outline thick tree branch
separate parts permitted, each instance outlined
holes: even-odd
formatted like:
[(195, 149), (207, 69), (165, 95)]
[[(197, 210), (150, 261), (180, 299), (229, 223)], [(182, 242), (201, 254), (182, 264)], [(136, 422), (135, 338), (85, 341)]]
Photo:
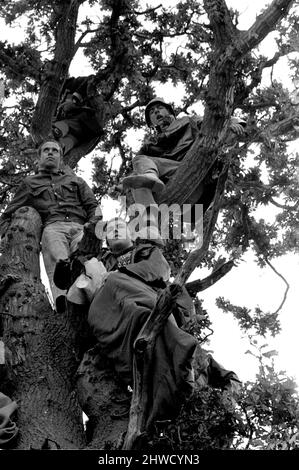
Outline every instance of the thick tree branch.
[(77, 0), (62, 1), (57, 5), (57, 10), (55, 34), (56, 41), (55, 46), (54, 57), (48, 64), (44, 77), (32, 121), (31, 133), (34, 141), (38, 143), (46, 137), (51, 134), (51, 125), (53, 116), (55, 112), (59, 97), (61, 87), (67, 75), (71, 61), (74, 55), (75, 49), (75, 39), (77, 19), (80, 2)]
[(164, 326), (166, 321), (170, 314), (176, 297), (181, 292), (181, 288), (177, 285), (173, 284), (161, 292), (154, 308), (139, 334), (134, 344), (134, 358), (133, 369), (134, 385), (130, 411), (129, 423), (126, 437), (123, 449), (128, 450), (133, 449), (141, 444), (140, 439), (146, 430), (146, 421), (148, 413), (148, 388), (151, 381), (152, 369), (152, 359), (156, 338)]
[(226, 4), (225, 0), (204, 0), (204, 7), (208, 15), (212, 29), (215, 35), (216, 47), (223, 49), (226, 45), (230, 44), (234, 37), (237, 31), (235, 26), (232, 21), (229, 11)]
[(188, 257), (184, 264), (175, 278), (174, 283), (183, 286), (195, 268), (198, 266), (205, 255), (208, 249), (209, 245), (215, 226), (217, 220), (218, 214), (220, 207), (222, 195), (224, 191), (225, 184), (227, 176), (228, 164), (226, 164), (218, 180), (213, 206), (207, 211), (204, 217), (203, 224), (203, 242), (201, 247), (191, 252)]
[(270, 200), (271, 203), (277, 207), (282, 209), (285, 210), (289, 210), (294, 211), (298, 209), (299, 207), (299, 201), (295, 204), (292, 206), (285, 205), (281, 204), (276, 201), (271, 197)]
[(185, 286), (188, 292), (191, 296), (195, 296), (195, 294), (204, 290), (212, 286), (229, 272), (235, 264), (234, 260), (230, 260), (211, 273), (210, 275), (205, 278), (201, 280), (200, 279), (187, 283)]
[(88, 29), (82, 33), (78, 40), (77, 41), (74, 48), (74, 55), (75, 55), (79, 48), (82, 47), (87, 47), (92, 42), (88, 43), (83, 43), (83, 39), (85, 38), (87, 34), (91, 34), (96, 32), (99, 31), (99, 28), (94, 28), (96, 29)]
[[(84, 445), (84, 439), (81, 410), (74, 394), (74, 377), (78, 362), (76, 358), (78, 347), (75, 338), (82, 329), (82, 320), (78, 323), (73, 311), (70, 317), (67, 311), (61, 316), (57, 316), (52, 310), (40, 280), (40, 238), (42, 226), (39, 214), (32, 207), (22, 207), (13, 214), (9, 227), (5, 234), (3, 254), (0, 259), (0, 264), (4, 289), (0, 298), (0, 312), (6, 313), (1, 320), (3, 331), (3, 340), (6, 352), (6, 372), (4, 381), (1, 381), (1, 389), (9, 389), (20, 406), (18, 410), (18, 425), (20, 432), (14, 448), (23, 449), (42, 448), (47, 439), (55, 440), (65, 449), (79, 449)], [(81, 310), (79, 319), (83, 319)], [(53, 404), (52, 409), (49, 403)]]
[(254, 24), (246, 31), (241, 33), (234, 45), (235, 50), (233, 53), (234, 56), (241, 54), (243, 56), (258, 45), (274, 28), (279, 21), (285, 17), (295, 0), (274, 0), (262, 14), (258, 16)]
[(140, 11), (134, 10), (134, 14), (139, 15), (144, 15), (152, 12), (155, 11), (163, 6), (164, 5), (160, 4), (158, 6), (144, 10), (139, 12)]

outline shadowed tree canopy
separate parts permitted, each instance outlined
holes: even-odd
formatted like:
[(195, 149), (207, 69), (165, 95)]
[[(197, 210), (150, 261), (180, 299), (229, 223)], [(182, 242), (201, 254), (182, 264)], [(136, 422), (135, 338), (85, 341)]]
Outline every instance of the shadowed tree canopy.
[[(135, 147), (131, 145), (132, 137), (145, 130), (144, 105), (155, 96), (158, 85), (174, 86), (173, 104), (177, 113), (193, 114), (203, 110), (201, 132), (175, 176), (167, 185), (160, 202), (184, 204), (197, 182), (202, 179), (217, 159), (225, 162), (225, 173), (220, 177), (213, 207), (204, 218), (204, 245), (188, 254), (177, 241), (170, 241), (164, 252), (172, 268), (176, 284), (183, 285), (198, 265), (211, 269), (210, 277), (189, 284), (189, 292), (195, 293), (207, 288), (228, 272), (247, 250), (253, 249), (259, 266), (271, 265), (274, 258), (295, 251), (298, 240), (298, 156), (292, 151), (292, 144), (299, 136), (299, 108), (295, 85), (299, 67), (298, 8), (293, 0), (272, 0), (247, 31), (238, 29), (238, 12), (230, 9), (224, 0), (186, 0), (167, 7), (140, 1), (116, 0), (38, 0), (22, 1), (2, 0), (0, 14), (7, 27), (22, 26), (19, 41), (0, 39), (0, 77), (4, 85), (0, 122), (0, 206), (4, 209), (23, 178), (34, 171), (36, 160), (36, 146), (51, 133), (52, 124), (65, 82), (70, 76), (70, 68), (82, 77), (81, 62), (89, 64), (92, 77), (88, 93), (103, 132), (90, 146), (77, 146), (66, 155), (65, 160), (73, 169), (87, 153), (84, 165), (93, 165), (94, 190), (99, 199), (130, 170)], [(45, 426), (43, 433), (22, 435), (16, 445), (20, 448), (83, 448), (85, 440), (74, 383), (76, 372), (85, 349), (86, 312), (70, 312), (65, 319), (55, 317), (46, 303), (38, 271), (32, 274), (27, 266), (38, 262), (37, 243), (31, 252), (30, 264), (19, 263), (15, 245), (27, 247), (26, 240), (34, 237), (28, 224), (28, 211), (16, 215), (1, 262), (3, 273), (1, 307), (3, 314), (0, 334), (7, 343), (7, 370), (2, 379), (6, 392), (24, 403), (33, 389), (41, 408), (35, 414), (33, 427)], [(189, 451), (201, 438), (202, 448), (226, 448), (232, 445), (232, 436), (238, 434), (242, 446), (246, 440), (250, 448), (277, 448), (279, 426), (288, 423), (283, 439), (288, 449), (296, 445), (294, 420), (298, 409), (293, 399), (294, 387), (288, 381), (283, 393), (288, 394), (287, 411), (273, 411), (266, 398), (270, 392), (281, 393), (273, 370), (264, 368), (258, 378), (260, 386), (251, 383), (245, 388), (239, 415), (227, 406), (215, 391), (201, 395), (201, 411), (210, 441), (191, 428), (188, 439)], [(234, 314), (243, 329), (252, 335), (276, 334), (279, 330), (279, 311), (271, 314), (235, 306), (225, 299), (218, 299), (218, 305)], [(103, 447), (109, 439), (114, 447), (127, 426), (121, 420), (106, 418), (109, 393), (117, 393), (112, 379), (106, 386), (104, 411), (94, 419), (93, 447)], [(232, 144), (226, 142), (228, 123), (233, 114), (247, 121), (245, 134)], [(155, 448), (178, 448), (171, 425), (164, 433), (165, 439), (151, 441)], [(66, 367), (68, 371), (63, 391), (67, 405), (60, 417), (56, 387)], [(293, 88), (275, 79), (275, 71), (282, 61), (288, 65)], [(257, 46), (274, 31), (276, 47), (269, 57), (261, 54)], [(263, 206), (276, 209), (276, 222), (270, 223), (256, 217), (256, 210)], [(209, 326), (208, 316), (197, 299), (199, 319), (194, 327), (196, 334)], [(219, 421), (214, 429), (209, 428), (208, 411), (216, 401), (220, 408)], [(24, 348), (19, 342), (30, 345), (28, 354), (33, 356), (29, 366), (32, 375), (23, 382), (26, 365)], [(46, 383), (34, 381), (38, 360), (45, 364), (43, 373)], [(50, 415), (58, 419), (57, 429), (41, 420), (45, 407)], [(196, 396), (183, 412), (196, 417)], [(27, 429), (30, 405), (25, 414), (19, 413), (19, 423)], [(30, 331), (42, 331), (39, 342), (23, 329), (26, 323)], [(85, 360), (91, 374), (97, 359), (92, 354)], [(44, 343), (50, 350), (48, 359), (37, 356)], [(253, 397), (259, 393), (265, 409), (259, 410)], [(175, 100), (176, 85), (184, 90), (181, 102)], [(229, 264), (217, 258), (221, 248), (230, 259)], [(117, 172), (111, 163), (115, 156), (121, 161)], [(50, 341), (58, 341), (58, 346), (52, 354)], [(10, 254), (18, 267), (11, 272)], [(268, 434), (262, 434), (262, 423), (270, 427)], [(218, 434), (224, 422), (226, 427), (222, 437)], [(68, 428), (66, 413), (73, 415)], [(261, 429), (254, 422), (256, 415), (260, 419)], [(58, 374), (48, 377), (50, 369)], [(269, 415), (275, 413), (271, 426)], [(15, 323), (11, 318), (18, 312)], [(179, 423), (186, 421), (183, 414)], [(271, 79), (262, 81), (268, 74)]]

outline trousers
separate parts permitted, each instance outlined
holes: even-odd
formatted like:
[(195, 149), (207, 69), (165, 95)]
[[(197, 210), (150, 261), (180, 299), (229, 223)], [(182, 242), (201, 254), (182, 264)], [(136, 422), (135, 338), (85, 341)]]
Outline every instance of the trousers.
[[(143, 155), (137, 155), (133, 160), (133, 169), (135, 174), (154, 174), (165, 183), (172, 177), (181, 164), (181, 161), (177, 161), (159, 157), (150, 157)], [(143, 204), (146, 207), (156, 204), (152, 191), (147, 188), (140, 188), (138, 189), (132, 189), (132, 193), (135, 203)], [(201, 185), (194, 190), (187, 202), (194, 205), (199, 200), (203, 193), (203, 186)]]
[(56, 264), (60, 259), (67, 259), (76, 250), (79, 243), (83, 236), (83, 225), (76, 222), (57, 221), (45, 226), (43, 231), (41, 240), (42, 248), (42, 252), (45, 268), (48, 277), (54, 303), (58, 295), (65, 295), (66, 291), (61, 290), (54, 284), (53, 277)]

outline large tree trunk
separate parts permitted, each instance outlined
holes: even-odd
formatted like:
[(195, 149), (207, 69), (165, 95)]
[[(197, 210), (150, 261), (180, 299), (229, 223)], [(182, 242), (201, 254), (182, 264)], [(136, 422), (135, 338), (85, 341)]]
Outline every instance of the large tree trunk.
[(126, 387), (117, 377), (113, 369), (113, 365), (101, 352), (100, 347), (96, 347), (86, 352), (78, 370), (78, 379), (77, 383), (79, 400), (82, 408), (88, 417), (87, 427), (88, 449), (117, 449), (121, 448), (128, 423), (131, 394)]
[(18, 405), (16, 420), (20, 430), (16, 445), (17, 449), (29, 449), (52, 448), (73, 449), (82, 448), (85, 443), (82, 415), (74, 388), (75, 373), (80, 359), (77, 344), (82, 324), (85, 320), (84, 315), (75, 313), (58, 314), (52, 311), (40, 280), (39, 261), (39, 244), (41, 229), (40, 217), (34, 209), (26, 207), (16, 211), (5, 237), (3, 255), (0, 260), (1, 270), (1, 286), (0, 309), (3, 321), (3, 338), (5, 346), (5, 376), (1, 384), (1, 390), (16, 401)]
[(45, 138), (51, 134), (51, 122), (58, 102), (60, 90), (67, 76), (70, 64), (73, 58), (75, 51), (75, 41), (77, 18), (80, 4), (79, 0), (61, 0), (55, 4), (53, 12), (52, 21), (55, 28), (55, 37), (56, 41), (53, 59), (48, 62), (44, 68), (40, 92), (32, 120), (31, 133), (33, 139), (38, 145)]

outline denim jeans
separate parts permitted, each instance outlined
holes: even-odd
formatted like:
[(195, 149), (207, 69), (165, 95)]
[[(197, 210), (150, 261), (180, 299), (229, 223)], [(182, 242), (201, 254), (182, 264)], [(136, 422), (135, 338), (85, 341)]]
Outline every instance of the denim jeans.
[(83, 225), (76, 222), (71, 222), (57, 221), (48, 225), (44, 228), (41, 241), (42, 247), (42, 253), (46, 272), (48, 276), (54, 302), (59, 295), (65, 295), (66, 292), (56, 287), (53, 281), (54, 272), (57, 261), (61, 259), (66, 259), (76, 250), (79, 243), (83, 236)]

